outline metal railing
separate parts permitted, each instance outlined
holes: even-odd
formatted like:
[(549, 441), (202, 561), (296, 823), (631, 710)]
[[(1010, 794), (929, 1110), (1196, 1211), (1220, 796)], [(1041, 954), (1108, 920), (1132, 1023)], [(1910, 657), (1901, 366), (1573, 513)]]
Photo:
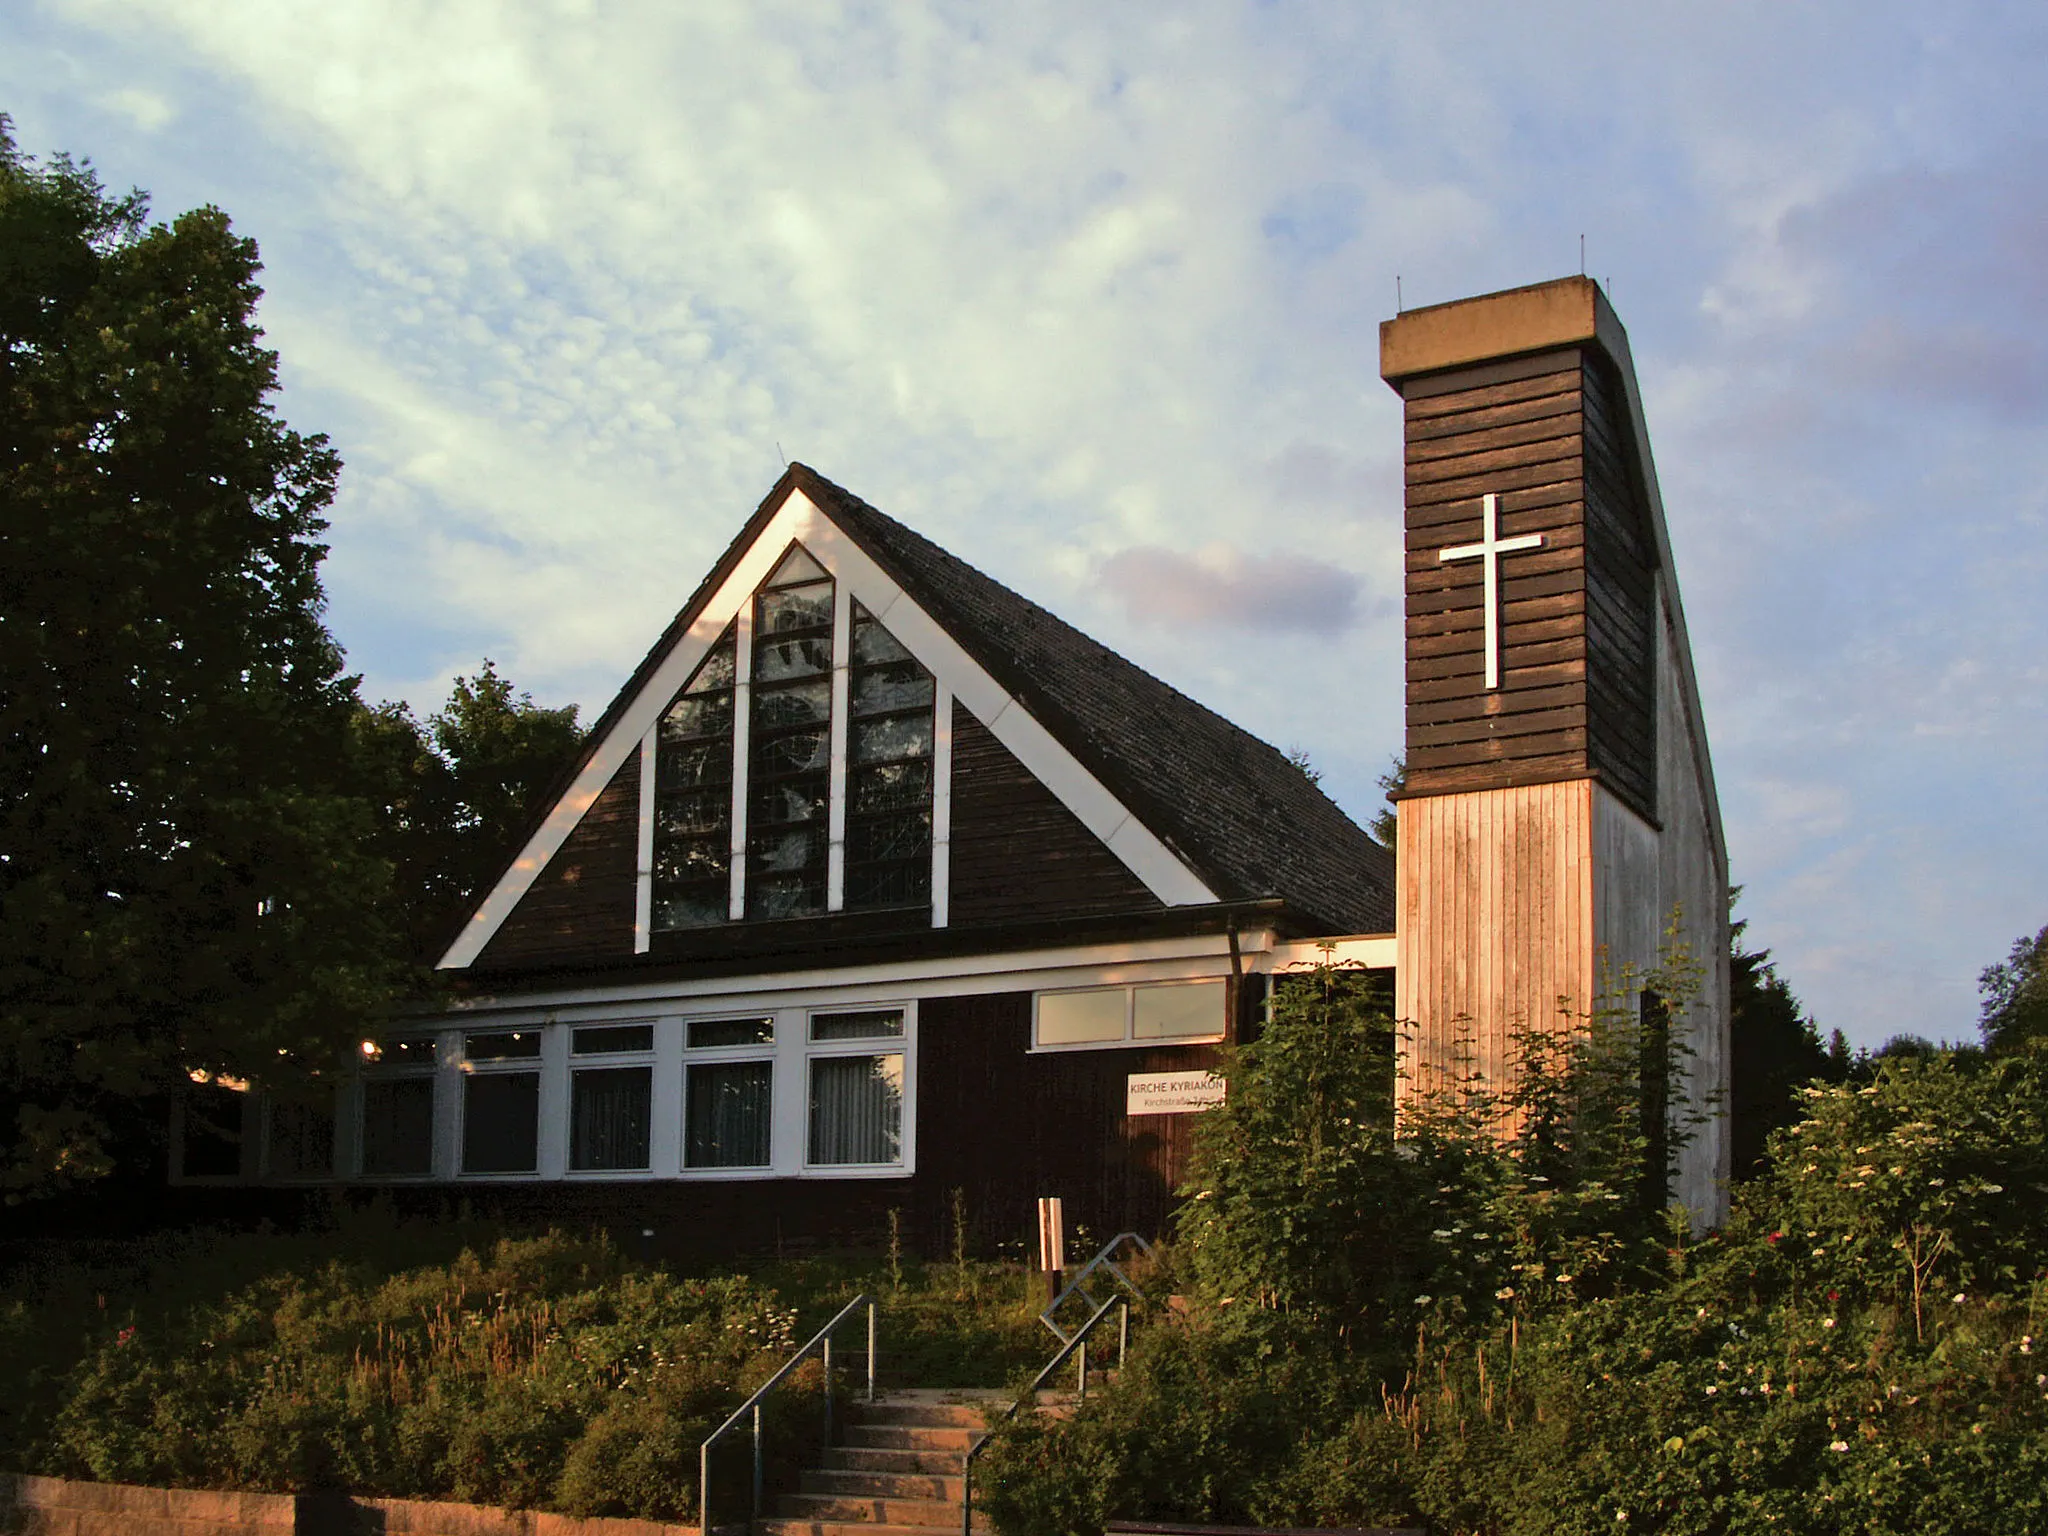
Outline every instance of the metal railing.
[(1086, 1282), (1100, 1271), (1106, 1270), (1132, 1295), (1142, 1299), (1143, 1293), (1115, 1261), (1114, 1256), (1127, 1242), (1134, 1244), (1144, 1256), (1151, 1257), (1154, 1248), (1141, 1234), (1127, 1230), (1112, 1238), (1084, 1265), (1077, 1269), (1072, 1280), (1053, 1299), (1040, 1315), (1040, 1321), (1065, 1344), (1073, 1337), (1058, 1323), (1057, 1313), (1070, 1297), (1078, 1295), (1092, 1312), (1102, 1304), (1086, 1288)]
[[(1117, 1343), (1117, 1366), (1122, 1367), (1129, 1343), (1130, 1298), (1120, 1295), (1107, 1298), (1073, 1334), (1068, 1337), (1060, 1350), (998, 1421), (999, 1426), (1014, 1417), (1026, 1403), (1036, 1404), (1039, 1393), (1069, 1359), (1078, 1356), (1076, 1400), (1085, 1401), (1088, 1377), (1088, 1340), (1113, 1309), (1119, 1312)], [(962, 1536), (972, 1536), (972, 1495), (974, 1462), (993, 1437), (994, 1429), (971, 1444), (962, 1461)]]
[(801, 1347), (717, 1429), (700, 1445), (700, 1536), (712, 1536), (710, 1486), (710, 1458), (713, 1445), (751, 1415), (753, 1446), (751, 1519), (759, 1520), (762, 1508), (764, 1471), (762, 1402), (806, 1357), (819, 1352), (823, 1362), (823, 1443), (831, 1446), (833, 1429), (833, 1368), (832, 1333), (860, 1308), (867, 1308), (866, 1375), (865, 1401), (875, 1401), (876, 1357), (876, 1301), (864, 1293), (851, 1301), (809, 1341)]

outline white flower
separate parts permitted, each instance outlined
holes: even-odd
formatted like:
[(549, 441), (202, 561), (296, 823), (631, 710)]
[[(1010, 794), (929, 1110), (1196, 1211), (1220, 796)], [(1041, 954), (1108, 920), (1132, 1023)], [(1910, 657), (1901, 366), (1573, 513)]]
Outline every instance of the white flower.
[(1822, 1323), (1823, 1329), (1833, 1329), (1836, 1325), (1836, 1319), (1832, 1318), (1825, 1318)]
[(1826, 1251), (1824, 1247), (1817, 1247), (1811, 1251), (1814, 1258), (1820, 1258), (1825, 1257)]
[(1705, 1389), (1705, 1394), (1711, 1396), (1717, 1394), (1719, 1389), (1717, 1384), (1710, 1384)]
[(2020, 1341), (2019, 1350), (2020, 1354), (2031, 1354), (2033, 1341), (2032, 1335), (2023, 1335)]
[(1433, 1299), (1430, 1295), (1418, 1295), (1415, 1299), (1415, 1304), (1421, 1306), (1430, 1304)]
[(1963, 1304), (1967, 1301), (1967, 1297), (1966, 1293), (1958, 1293), (1953, 1296), (1952, 1301), (1956, 1304)]
[(1512, 1287), (1504, 1287), (1496, 1292), (1496, 1299), (1501, 1300), (1509, 1300), (1513, 1299), (1515, 1292)]
[(1850, 1448), (1846, 1441), (1837, 1439), (1830, 1444), (1829, 1449), (1834, 1452), (1839, 1453), (1845, 1452)]
[(1561, 1273), (1556, 1276), (1558, 1283), (1567, 1284), (1573, 1282), (1574, 1276), (1567, 1273)]

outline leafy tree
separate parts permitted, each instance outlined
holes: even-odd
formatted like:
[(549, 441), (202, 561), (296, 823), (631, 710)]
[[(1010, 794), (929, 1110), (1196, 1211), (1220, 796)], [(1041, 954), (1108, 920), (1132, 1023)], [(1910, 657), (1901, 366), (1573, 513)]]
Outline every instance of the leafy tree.
[(396, 870), (396, 897), (401, 920), (417, 958), (427, 962), (453, 916), (507, 856), (538, 800), (569, 762), (579, 739), (576, 707), (546, 708), (512, 686), (487, 657), (475, 677), (456, 677), (448, 703), (422, 722), (402, 703), (360, 708), (355, 719), (355, 748), (366, 784), (382, 810), (380, 849)]
[(1995, 1052), (2011, 1053), (2048, 1038), (2048, 926), (2031, 938), (2016, 939), (2006, 961), (1986, 968), (1981, 975), (1979, 985), (1982, 996), (1981, 1027), (1986, 1046)]
[(1840, 1082), (1847, 1074), (1847, 1062), (1838, 1071), (1812, 1020), (1776, 969), (1768, 950), (1748, 950), (1743, 943), (1747, 920), (1731, 923), (1730, 988), (1730, 1128), (1733, 1168), (1737, 1179), (1751, 1178), (1766, 1168), (1768, 1138), (1776, 1130), (1792, 1123), (1800, 1113), (1799, 1089), (1814, 1078)]
[(354, 687), (321, 620), (320, 535), (340, 464), (323, 438), (292, 432), (273, 411), (277, 359), (260, 345), (256, 248), (211, 207), (151, 226), (143, 194), (108, 195), (89, 167), (60, 156), (41, 166), (20, 154), (0, 117), (0, 1184), (10, 1201), (110, 1171), (123, 1128), (162, 1123), (137, 1105), (199, 1071), (284, 1082), (319, 1070), (404, 979), (379, 916), (390, 871), (372, 849), (375, 815), (350, 781)]

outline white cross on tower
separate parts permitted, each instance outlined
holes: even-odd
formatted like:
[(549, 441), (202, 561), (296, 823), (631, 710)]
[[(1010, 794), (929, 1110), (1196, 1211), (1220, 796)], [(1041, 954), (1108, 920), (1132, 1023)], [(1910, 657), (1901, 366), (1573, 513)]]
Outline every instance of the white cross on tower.
[(1543, 534), (1531, 534), (1505, 539), (1498, 538), (1498, 495), (1490, 493), (1483, 495), (1483, 525), (1481, 542), (1441, 549), (1440, 562), (1478, 558), (1483, 561), (1484, 589), (1484, 653), (1485, 689), (1498, 689), (1500, 668), (1498, 578), (1499, 557), (1504, 554), (1540, 547), (1545, 540)]

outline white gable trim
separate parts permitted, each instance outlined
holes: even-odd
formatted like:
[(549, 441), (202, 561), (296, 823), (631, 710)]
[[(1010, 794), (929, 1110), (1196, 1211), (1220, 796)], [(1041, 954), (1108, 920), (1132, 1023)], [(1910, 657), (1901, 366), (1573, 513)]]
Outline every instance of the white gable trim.
[(848, 535), (802, 493), (793, 489), (675, 645), (622, 712), (572, 783), (438, 962), (441, 969), (467, 968), (494, 936), (626, 759), (654, 729), (661, 714), (793, 541), (799, 541), (928, 670), (1159, 899), (1168, 905), (1213, 904), (1218, 896), (1005, 690)]

